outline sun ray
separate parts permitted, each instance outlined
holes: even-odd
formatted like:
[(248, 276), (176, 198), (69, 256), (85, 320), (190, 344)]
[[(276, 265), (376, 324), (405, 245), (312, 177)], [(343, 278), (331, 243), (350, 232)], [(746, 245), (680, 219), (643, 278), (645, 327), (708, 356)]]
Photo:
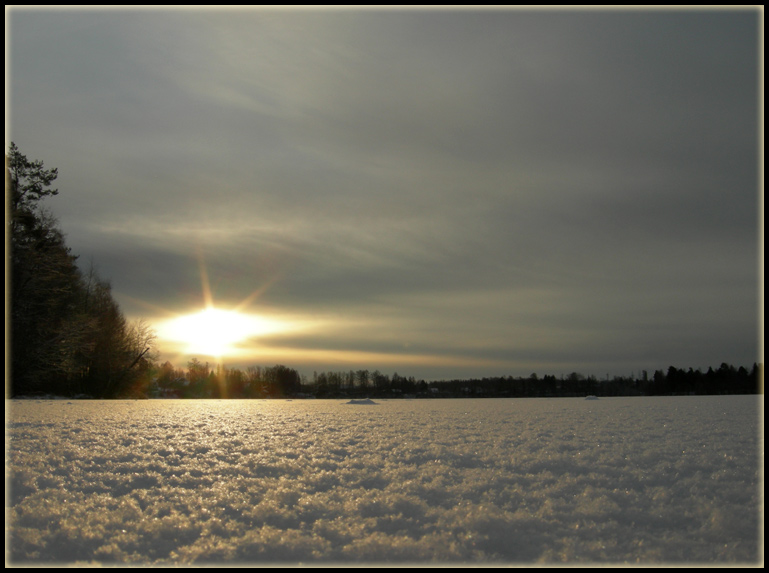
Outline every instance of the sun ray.
[(218, 363), (226, 357), (242, 356), (251, 351), (250, 344), (261, 336), (296, 329), (297, 322), (267, 316), (249, 311), (249, 307), (281, 278), (281, 273), (275, 273), (236, 305), (217, 306), (212, 288), (203, 247), (199, 244), (195, 248), (195, 256), (197, 261), (203, 301), (202, 309), (182, 314), (163, 311), (165, 315), (172, 314), (173, 318), (163, 320), (159, 326), (161, 338), (165, 340), (178, 351), (180, 356), (190, 356), (197, 355), (214, 358)]
[(203, 297), (205, 308), (213, 308), (213, 298), (203, 252), (202, 247), (197, 245), (196, 249)]
[(251, 305), (251, 303), (257, 299), (275, 283), (276, 283), (281, 276), (277, 273), (256, 289), (238, 304), (234, 308), (235, 311), (242, 312)]
[(227, 358), (243, 359), (262, 353), (254, 346), (260, 337), (307, 328), (305, 322), (260, 312), (253, 312), (250, 307), (282, 278), (283, 272), (274, 270), (261, 284), (235, 305), (228, 304), (219, 307), (216, 303), (203, 244), (195, 243), (194, 256), (197, 264), (202, 298), (202, 305), (187, 312), (174, 311), (127, 295), (122, 295), (132, 303), (153, 311), (155, 315), (153, 323), (159, 339), (165, 347), (160, 351), (175, 364), (195, 356), (214, 359), (216, 363), (222, 363)]

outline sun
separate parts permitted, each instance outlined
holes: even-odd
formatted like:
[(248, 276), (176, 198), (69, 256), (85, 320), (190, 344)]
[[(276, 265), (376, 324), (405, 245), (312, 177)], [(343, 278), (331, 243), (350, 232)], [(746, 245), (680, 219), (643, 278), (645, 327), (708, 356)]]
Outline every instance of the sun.
[(281, 330), (282, 326), (277, 322), (258, 315), (216, 308), (211, 306), (200, 311), (178, 317), (167, 321), (163, 327), (163, 337), (184, 345), (186, 354), (198, 354), (220, 358), (237, 354), (239, 344), (252, 338)]
[(306, 321), (287, 317), (283, 312), (279, 317), (269, 312), (258, 314), (249, 311), (249, 306), (280, 278), (280, 273), (276, 273), (265, 281), (235, 306), (224, 308), (215, 305), (202, 248), (196, 248), (203, 298), (203, 307), (188, 313), (179, 314), (141, 301), (136, 301), (166, 315), (155, 322), (156, 333), (164, 345), (166, 353), (176, 354), (176, 360), (183, 356), (201, 356), (212, 357), (219, 361), (225, 358), (247, 358), (262, 352), (261, 344), (256, 348), (255, 339), (269, 335), (282, 335), (305, 328)]

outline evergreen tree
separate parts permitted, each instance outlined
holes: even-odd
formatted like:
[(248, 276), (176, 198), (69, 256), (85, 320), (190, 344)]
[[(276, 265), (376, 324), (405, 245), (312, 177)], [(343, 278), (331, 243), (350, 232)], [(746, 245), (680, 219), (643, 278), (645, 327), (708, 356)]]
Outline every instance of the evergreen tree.
[(110, 397), (126, 392), (136, 381), (136, 372), (148, 372), (149, 349), (154, 341), (154, 333), (143, 324), (129, 325), (112, 297), (109, 283), (100, 280), (92, 269), (85, 278), (76, 263), (78, 257), (72, 254), (55, 219), (41, 204), (42, 199), (59, 194), (58, 190), (49, 188), (58, 175), (57, 169), (46, 170), (42, 161), (29, 161), (12, 142), (6, 157), (6, 191), (10, 198), (10, 219), (5, 222), (10, 234), (10, 310), (11, 362), (10, 395), (39, 392), (62, 394), (86, 393), (93, 396)]
[(39, 205), (39, 201), (45, 197), (58, 194), (58, 190), (46, 189), (57, 176), (57, 170), (45, 170), (41, 161), (30, 162), (12, 142), (6, 158), (6, 189), (10, 199), (10, 219), (6, 225), (10, 229), (11, 317), (11, 356), (12, 392), (25, 391), (46, 391), (53, 378), (62, 373), (76, 369), (66, 348), (80, 343), (81, 325), (66, 319), (75, 305), (79, 272), (75, 263), (77, 257), (71, 254), (53, 217)]

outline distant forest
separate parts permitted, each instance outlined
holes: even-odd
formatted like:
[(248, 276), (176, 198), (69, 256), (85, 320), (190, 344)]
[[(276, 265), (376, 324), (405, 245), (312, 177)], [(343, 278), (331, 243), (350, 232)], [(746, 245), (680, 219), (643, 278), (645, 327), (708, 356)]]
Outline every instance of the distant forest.
[(669, 367), (666, 372), (659, 370), (650, 375), (645, 371), (638, 377), (631, 376), (600, 380), (595, 377), (572, 373), (564, 377), (532, 374), (527, 377), (507, 376), (427, 382), (394, 374), (389, 376), (378, 371), (360, 370), (314, 373), (311, 380), (283, 364), (270, 367), (250, 367), (245, 370), (210, 365), (193, 358), (187, 370), (174, 368), (169, 362), (164, 363), (146, 388), (146, 397), (185, 398), (460, 398), (525, 397), (634, 396), (673, 395), (742, 394), (763, 393), (761, 368), (755, 363), (749, 372), (745, 367), (736, 368), (724, 363), (717, 369), (710, 368), (706, 371)]
[(6, 197), (10, 197), (6, 220), (10, 243), (10, 375), (7, 379), (7, 393), (12, 397), (27, 395), (49, 395), (100, 398), (132, 397), (137, 398), (328, 398), (361, 397), (381, 398), (504, 397), (616, 396), (763, 393), (763, 368), (754, 363), (751, 369), (723, 364), (716, 370), (683, 370), (671, 366), (665, 371), (602, 380), (574, 372), (565, 377), (532, 374), (527, 377), (501, 377), (424, 382), (411, 377), (366, 370), (313, 373), (311, 380), (284, 364), (270, 367), (253, 366), (243, 370), (191, 360), (183, 370), (169, 363), (159, 364), (154, 331), (143, 321), (129, 323), (112, 297), (110, 282), (100, 278), (92, 266), (86, 273), (79, 268), (54, 217), (42, 205), (42, 200), (59, 192), (49, 188), (58, 175), (57, 169), (46, 170), (42, 161), (29, 161), (12, 142), (6, 155)]

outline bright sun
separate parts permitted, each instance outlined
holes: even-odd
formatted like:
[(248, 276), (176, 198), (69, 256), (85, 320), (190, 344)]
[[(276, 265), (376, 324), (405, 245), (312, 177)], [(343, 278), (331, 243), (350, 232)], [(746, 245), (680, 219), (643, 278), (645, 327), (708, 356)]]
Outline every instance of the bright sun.
[(165, 324), (163, 330), (164, 337), (186, 345), (185, 352), (189, 354), (199, 354), (217, 357), (235, 354), (237, 350), (237, 345), (252, 337), (263, 335), (281, 330), (281, 326), (278, 322), (256, 315), (208, 307), (200, 312), (184, 315), (169, 321)]

